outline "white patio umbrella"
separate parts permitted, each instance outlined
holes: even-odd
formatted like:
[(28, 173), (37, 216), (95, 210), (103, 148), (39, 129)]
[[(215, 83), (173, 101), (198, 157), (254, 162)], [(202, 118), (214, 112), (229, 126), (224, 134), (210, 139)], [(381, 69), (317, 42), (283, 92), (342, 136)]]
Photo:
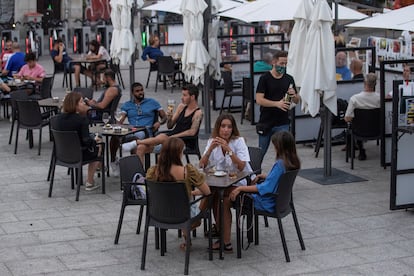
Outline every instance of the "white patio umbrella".
[[(208, 51), (210, 56), (209, 69), (209, 74), (213, 79), (217, 80), (221, 80), (221, 75), (220, 64), (222, 61), (221, 54), (221, 50), (219, 45), (218, 38), (217, 38), (220, 25), (219, 26), (220, 21), (220, 17), (218, 16), (213, 18), (211, 24), (209, 24), (208, 35)], [(218, 10), (222, 7), (221, 0), (211, 0), (211, 13), (216, 14)]]
[[(114, 30), (113, 37), (111, 41), (111, 57), (119, 59), (119, 65), (126, 65), (131, 63), (131, 57), (135, 50), (135, 44), (133, 35), (131, 31), (131, 9), (135, 0), (111, 0), (110, 4), (112, 8), (111, 14), (111, 18), (112, 22), (116, 22), (114, 26)], [(142, 3), (142, 0), (138, 1)]]
[(332, 12), (325, 0), (317, 0), (314, 6), (311, 18), (311, 22), (306, 39), (306, 54), (303, 60), (304, 65), (303, 76), (301, 86), (302, 110), (314, 117), (318, 114), (320, 106), (320, 99), (322, 96), (324, 105), (336, 116), (337, 111), (335, 65), (335, 55), (334, 38), (331, 29), (332, 21)]
[(313, 3), (309, 0), (303, 0), (299, 6), (294, 16), (295, 23), (291, 33), (291, 37), (289, 47), (288, 57), (287, 72), (294, 77), (296, 83), (300, 86), (302, 81), (302, 76), (304, 63), (303, 62), (306, 49), (305, 45), (306, 41), (306, 37), (310, 23), (311, 23), (310, 19), (313, 8)]
[(380, 14), (360, 21), (345, 25), (345, 27), (350, 28), (373, 28), (386, 29), (403, 30), (414, 31), (414, 4), (406, 7), (390, 11), (386, 13)]
[[(179, 14), (181, 14), (180, 5), (181, 7), (181, 1), (183, 0), (166, 0), (164, 1), (159, 1), (155, 4), (142, 8), (142, 10), (152, 10), (168, 12)], [(218, 8), (216, 12), (219, 11), (225, 11), (244, 4), (247, 1), (243, 0), (220, 0), (221, 6), (222, 7)], [(214, 6), (213, 2), (215, 1), (212, 1), (212, 6)], [(214, 11), (213, 14), (215, 13)]]
[[(227, 11), (220, 13), (221, 16), (233, 18), (248, 22), (278, 21), (289, 20), (293, 20), (296, 12), (302, 0), (256, 0), (256, 1), (247, 3), (243, 5)], [(353, 10), (338, 4), (338, 20), (352, 20), (364, 18), (366, 17), (366, 15)]]
[(314, 117), (318, 114), (320, 107), (320, 101), (321, 97), (326, 110), (324, 118), (322, 123), (324, 127), (324, 141), (326, 141), (324, 148), (324, 176), (331, 176), (331, 119), (331, 112), (336, 115), (337, 113), (337, 106), (335, 68), (335, 55), (334, 38), (331, 29), (332, 21), (332, 12), (326, 0), (316, 0), (311, 17), (311, 23), (306, 38), (306, 54), (303, 61), (304, 65), (303, 75), (300, 94), (302, 102), (302, 111)]
[(181, 10), (183, 17), (184, 38), (185, 38), (182, 57), (182, 71), (187, 82), (191, 82), (196, 85), (200, 83), (204, 84), (204, 74), (210, 60), (209, 54), (204, 45), (202, 40), (204, 23), (203, 14), (204, 10), (207, 8), (207, 4), (202, 0), (182, 0), (181, 6)]

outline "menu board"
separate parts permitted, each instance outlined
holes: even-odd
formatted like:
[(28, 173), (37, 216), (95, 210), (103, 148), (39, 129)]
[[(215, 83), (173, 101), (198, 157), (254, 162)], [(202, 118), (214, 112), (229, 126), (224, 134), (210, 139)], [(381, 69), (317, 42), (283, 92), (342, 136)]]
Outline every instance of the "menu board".
[[(371, 36), (368, 39), (368, 46), (372, 46), (376, 47), (376, 64), (380, 64), (381, 61), (389, 60), (408, 59), (413, 59), (411, 52), (407, 51), (407, 47), (403, 47), (405, 42), (402, 38), (398, 39), (393, 39), (381, 37)], [(385, 69), (396, 69), (402, 71), (402, 64), (389, 64), (391, 65), (386, 65)]]

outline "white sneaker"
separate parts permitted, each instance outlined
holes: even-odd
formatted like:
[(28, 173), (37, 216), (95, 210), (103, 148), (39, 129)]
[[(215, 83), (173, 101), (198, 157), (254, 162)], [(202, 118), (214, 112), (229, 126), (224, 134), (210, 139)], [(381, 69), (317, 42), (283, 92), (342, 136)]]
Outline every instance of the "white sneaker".
[(92, 191), (100, 187), (100, 184), (86, 182), (85, 186), (85, 190), (88, 191)]
[(111, 174), (111, 175), (117, 177), (115, 176), (119, 176), (119, 163), (118, 158), (116, 161), (112, 162), (110, 162)]
[(136, 148), (137, 146), (136, 140), (133, 140), (133, 141), (122, 144), (122, 150), (130, 152)]

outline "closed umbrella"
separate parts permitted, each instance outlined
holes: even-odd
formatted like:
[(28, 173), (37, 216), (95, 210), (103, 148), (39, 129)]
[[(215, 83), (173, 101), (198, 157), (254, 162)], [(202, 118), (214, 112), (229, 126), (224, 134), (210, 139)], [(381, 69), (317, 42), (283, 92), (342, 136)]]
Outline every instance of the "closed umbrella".
[(202, 0), (182, 0), (181, 7), (181, 11), (183, 16), (184, 42), (182, 58), (182, 71), (187, 82), (191, 82), (196, 85), (200, 83), (204, 84), (204, 72), (205, 72), (210, 60), (209, 54), (204, 45), (202, 40), (204, 23), (203, 14), (204, 10), (207, 8), (207, 4)]
[(301, 85), (302, 79), (303, 68), (306, 48), (306, 37), (309, 25), (311, 24), (310, 17), (313, 9), (313, 5), (311, 0), (303, 0), (299, 6), (294, 16), (295, 23), (291, 33), (291, 37), (290, 41), (288, 57), (287, 72), (294, 77), (295, 81), (298, 85)]
[[(126, 65), (131, 63), (131, 57), (135, 50), (135, 44), (133, 35), (131, 31), (131, 9), (135, 0), (112, 0), (110, 4), (111, 4), (112, 9), (116, 9), (111, 11), (111, 18), (112, 22), (116, 22), (114, 26), (114, 32), (113, 37), (111, 41), (111, 57), (119, 59), (119, 65)], [(142, 3), (142, 0), (139, 1)]]
[(301, 86), (302, 110), (314, 117), (318, 114), (320, 106), (320, 99), (322, 96), (324, 104), (335, 116), (337, 112), (336, 99), (335, 54), (334, 39), (331, 29), (332, 21), (332, 12), (325, 0), (317, 0), (314, 6), (311, 18), (311, 22), (306, 39), (306, 54), (303, 60), (304, 66), (303, 76)]
[[(219, 29), (220, 17), (216, 16), (209, 25), (208, 34), (208, 51), (210, 56), (209, 69), (209, 74), (213, 79), (217, 80), (221, 80), (221, 75), (220, 64), (222, 61), (221, 55), (221, 51), (217, 37)], [(220, 0), (211, 0), (211, 13), (215, 14), (221, 9), (222, 5)]]
[(304, 60), (304, 68), (300, 94), (302, 101), (302, 111), (314, 117), (318, 114), (320, 107), (320, 98), (325, 106), (325, 114), (323, 123), (324, 127), (324, 172), (325, 176), (331, 176), (331, 127), (330, 122), (331, 116), (331, 112), (336, 115), (337, 109), (335, 67), (335, 55), (334, 38), (331, 29), (332, 21), (332, 11), (325, 0), (316, 0), (311, 17), (311, 23), (306, 38), (306, 54)]
[[(180, 10), (181, 1), (183, 0), (167, 0), (163, 1), (159, 1), (156, 3), (143, 8), (141, 9), (144, 10), (152, 10), (168, 12), (179, 14), (181, 14), (181, 8)], [(221, 6), (216, 10), (219, 11), (225, 11), (244, 4), (247, 1), (243, 0), (220, 0)], [(212, 1), (212, 7), (214, 6), (214, 2), (218, 2), (218, 0)], [(214, 11), (213, 14), (215, 13)]]

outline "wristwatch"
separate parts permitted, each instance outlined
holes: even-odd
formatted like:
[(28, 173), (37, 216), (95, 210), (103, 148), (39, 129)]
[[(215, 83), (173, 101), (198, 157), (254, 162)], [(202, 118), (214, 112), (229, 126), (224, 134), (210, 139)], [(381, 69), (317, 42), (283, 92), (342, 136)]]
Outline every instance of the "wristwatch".
[(233, 151), (229, 151), (228, 154), (231, 158), (233, 155)]

